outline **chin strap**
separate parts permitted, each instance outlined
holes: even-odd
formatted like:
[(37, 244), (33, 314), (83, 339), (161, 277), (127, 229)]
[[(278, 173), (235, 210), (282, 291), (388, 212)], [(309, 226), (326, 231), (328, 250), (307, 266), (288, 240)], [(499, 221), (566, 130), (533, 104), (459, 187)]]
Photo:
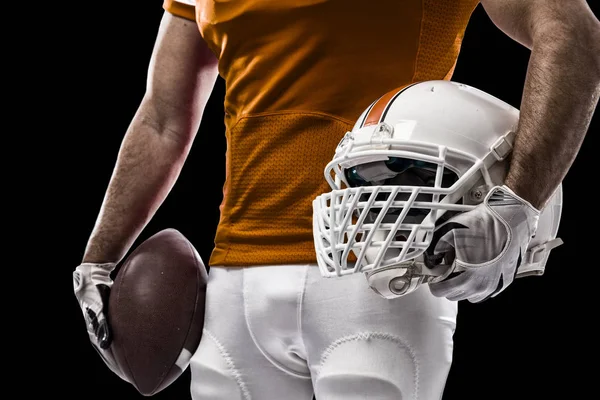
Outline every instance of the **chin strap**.
[(365, 272), (365, 276), (371, 289), (381, 296), (387, 299), (391, 299), (403, 296), (414, 291), (422, 284), (428, 283), (445, 279), (451, 272), (452, 268), (447, 265), (439, 265), (433, 268), (427, 267), (423, 261), (419, 259), (407, 261), (394, 265), (380, 268)]

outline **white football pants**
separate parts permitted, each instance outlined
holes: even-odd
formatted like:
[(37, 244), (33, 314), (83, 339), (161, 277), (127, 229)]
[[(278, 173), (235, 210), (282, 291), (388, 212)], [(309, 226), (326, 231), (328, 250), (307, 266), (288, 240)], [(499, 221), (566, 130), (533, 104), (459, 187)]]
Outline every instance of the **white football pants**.
[(211, 267), (209, 271), (203, 336), (198, 349), (190, 361), (192, 399), (197, 400), (311, 400), (314, 392), (317, 400), (402, 400), (441, 400), (451, 364), (458, 303), (433, 296), (426, 285), (403, 297), (392, 300), (382, 298), (370, 289), (363, 274), (332, 278), (322, 278), (316, 265), (280, 265), (240, 268)]

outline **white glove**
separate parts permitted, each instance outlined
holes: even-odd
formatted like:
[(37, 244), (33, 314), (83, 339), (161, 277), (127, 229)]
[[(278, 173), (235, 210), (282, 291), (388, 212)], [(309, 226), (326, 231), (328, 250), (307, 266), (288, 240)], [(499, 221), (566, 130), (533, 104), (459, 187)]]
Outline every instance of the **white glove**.
[(517, 269), (526, 253), (529, 244), (537, 229), (540, 212), (506, 186), (502, 185), (492, 188), (482, 203), (472, 210), (453, 217), (446, 223), (451, 229), (441, 237), (435, 246), (434, 253), (454, 255), (453, 272), (442, 281), (429, 284), (432, 294), (438, 297), (444, 297), (454, 301), (467, 299), (473, 304), (497, 295), (513, 282)]
[(116, 263), (93, 264), (95, 263), (83, 263), (77, 267), (73, 273), (73, 282), (75, 295), (80, 305), (85, 320), (90, 341), (108, 367), (123, 380), (128, 381), (116, 362), (110, 347), (112, 340), (112, 334), (107, 320), (108, 300), (113, 282), (109, 274), (116, 268)]

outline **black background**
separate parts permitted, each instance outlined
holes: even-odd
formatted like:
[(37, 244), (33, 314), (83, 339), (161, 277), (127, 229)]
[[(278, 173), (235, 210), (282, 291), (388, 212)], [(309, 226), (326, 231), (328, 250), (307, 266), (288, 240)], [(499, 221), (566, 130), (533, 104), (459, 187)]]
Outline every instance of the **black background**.
[[(48, 390), (62, 397), (86, 399), (142, 399), (135, 389), (108, 370), (89, 344), (80, 310), (72, 293), (71, 273), (80, 261), (103, 198), (123, 136), (144, 93), (147, 68), (162, 13), (161, 0), (116, 2), (99, 6), (91, 2), (77, 5), (75, 16), (61, 15), (67, 21), (60, 28), (67, 63), (61, 69), (54, 94), (68, 89), (68, 104), (62, 104), (54, 118), (63, 121), (62, 133), (53, 139), (60, 147), (53, 157), (61, 171), (54, 190), (60, 202), (61, 237), (52, 254), (53, 261), (60, 264), (58, 276), (54, 276), (54, 331), (60, 335), (60, 346), (45, 346), (44, 354), (30, 364), (31, 384), (35, 384), (36, 371), (56, 376)], [(544, 276), (519, 280), (499, 297), (477, 305), (461, 302), (455, 339), (454, 360), (443, 399), (541, 399), (550, 396), (572, 399), (595, 397), (598, 342), (595, 273), (598, 261), (594, 234), (585, 233), (589, 224), (596, 222), (594, 196), (588, 187), (597, 182), (592, 141), (599, 132), (600, 121), (597, 112), (580, 153), (564, 183), (564, 207), (559, 235), (566, 243), (553, 251)], [(220, 77), (206, 109), (200, 130), (178, 181), (167, 199), (138, 239), (136, 245), (159, 230), (169, 227), (178, 229), (193, 242), (204, 260), (209, 258), (218, 219), (224, 176), (225, 140), (223, 118), (224, 84)], [(499, 31), (479, 6), (471, 18), (453, 80), (477, 87), (519, 107), (530, 52)], [(189, 399), (189, 370), (154, 399)]]

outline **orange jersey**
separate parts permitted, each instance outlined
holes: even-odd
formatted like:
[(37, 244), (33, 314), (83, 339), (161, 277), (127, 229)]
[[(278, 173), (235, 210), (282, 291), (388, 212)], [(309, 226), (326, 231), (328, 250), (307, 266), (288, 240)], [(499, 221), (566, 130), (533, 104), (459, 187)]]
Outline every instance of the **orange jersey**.
[(465, 28), (479, 0), (379, 0), (374, 3), (342, 0), (195, 0), (169, 0), (164, 0), (164, 9), (176, 15), (197, 21), (200, 33), (219, 60), (219, 74), (225, 80), (226, 174), (220, 220), (209, 265), (240, 266), (278, 264), (316, 263), (312, 229), (312, 200), (320, 194), (330, 190), (324, 178), (324, 167), (331, 159), (338, 143), (360, 115), (373, 101), (393, 89), (416, 81), (450, 79), (455, 68)]

